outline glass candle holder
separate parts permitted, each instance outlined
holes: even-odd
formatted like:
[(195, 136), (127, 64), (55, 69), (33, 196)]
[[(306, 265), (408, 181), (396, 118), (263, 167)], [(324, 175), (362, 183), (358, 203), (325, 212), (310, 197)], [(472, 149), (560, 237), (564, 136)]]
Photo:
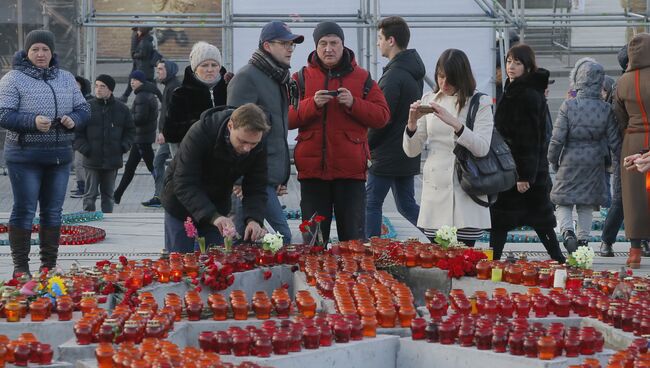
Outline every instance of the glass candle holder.
[(249, 334), (245, 332), (236, 334), (232, 337), (232, 341), (233, 353), (236, 356), (246, 356), (250, 355), (251, 344), (252, 342)]
[(529, 335), (524, 338), (523, 346), (523, 350), (526, 357), (533, 358), (534, 358), (538, 357), (538, 353), (537, 342), (538, 338), (537, 337), (533, 335)]
[(41, 365), (48, 365), (52, 364), (53, 352), (53, 351), (50, 344), (45, 344), (39, 343), (37, 348), (38, 362)]
[(508, 339), (508, 344), (509, 350), (511, 355), (519, 356), (523, 356), (525, 354), (524, 349), (524, 333), (518, 333), (512, 332)]
[(426, 336), (425, 334), (425, 330), (427, 326), (427, 321), (423, 318), (413, 318), (410, 324), (410, 327), (412, 335), (412, 339), (415, 340), (424, 340)]
[(324, 347), (331, 346), (333, 338), (332, 337), (332, 331), (328, 324), (326, 323), (319, 327), (320, 331), (320, 346)]
[(492, 350), (492, 337), (493, 339), (492, 330), (488, 327), (484, 327), (478, 329), (475, 334), (475, 338), (476, 344), (478, 350)]
[(47, 317), (47, 305), (41, 302), (36, 301), (36, 302), (31, 303), (30, 308), (31, 321), (34, 322), (40, 322), (44, 321)]
[(95, 350), (95, 354), (97, 362), (99, 368), (113, 368), (113, 356), (115, 352), (111, 343), (99, 343)]
[(350, 324), (346, 321), (336, 321), (333, 328), (335, 341), (337, 343), (348, 343), (350, 340), (351, 331)]
[(314, 326), (311, 326), (304, 329), (303, 334), (303, 344), (306, 349), (318, 349), (320, 345), (320, 331), (318, 327)]
[(551, 360), (555, 358), (556, 343), (555, 339), (551, 336), (543, 336), (538, 339), (537, 344), (538, 358), (542, 360)]
[(56, 303), (56, 309), (59, 321), (68, 321), (72, 320), (74, 305), (72, 301), (70, 301), (59, 299)]
[(454, 344), (456, 339), (456, 333), (454, 324), (450, 321), (445, 321), (438, 325), (439, 343), (446, 345)]
[(458, 334), (458, 338), (460, 346), (467, 347), (473, 346), (474, 344), (474, 338), (475, 333), (474, 328), (470, 325), (466, 326), (464, 326), (460, 328)]
[(507, 348), (508, 342), (508, 335), (506, 329), (494, 329), (492, 339), (492, 351), (499, 353), (505, 353)]
[(489, 261), (485, 260), (481, 260), (476, 264), (477, 279), (482, 280), (487, 280), (491, 278), (491, 273), (492, 269), (491, 264)]
[(88, 345), (92, 343), (93, 339), (93, 327), (90, 323), (80, 321), (76, 323), (74, 327), (74, 331), (76, 339), (78, 345)]
[(434, 322), (430, 322), (425, 329), (425, 333), (426, 341), (429, 343), (435, 343), (439, 342), (439, 337), (438, 324)]
[(7, 322), (19, 322), (21, 318), (20, 313), (20, 305), (17, 301), (13, 300), (11, 300), (5, 305), (4, 310)]
[(27, 366), (30, 358), (31, 350), (30, 344), (24, 342), (20, 342), (14, 347), (13, 356), (14, 360), (13, 364), (17, 366)]
[(273, 350), (274, 354), (280, 355), (284, 355), (288, 354), (288, 352), (290, 341), (290, 334), (285, 331), (277, 331), (273, 336), (272, 340)]

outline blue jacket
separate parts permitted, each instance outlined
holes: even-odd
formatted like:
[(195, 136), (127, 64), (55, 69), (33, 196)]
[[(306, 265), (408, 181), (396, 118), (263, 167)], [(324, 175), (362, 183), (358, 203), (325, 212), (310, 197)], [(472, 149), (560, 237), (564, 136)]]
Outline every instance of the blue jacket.
[[(75, 123), (76, 127), (82, 127), (90, 117), (90, 108), (84, 97), (78, 88), (74, 76), (70, 73), (58, 68), (55, 54), (47, 69), (36, 68), (28, 59), (25, 51), (19, 51), (14, 58), (13, 69), (0, 80), (0, 126), (8, 130), (5, 142), (5, 158), (7, 162), (28, 163), (59, 164), (71, 162), (73, 158), (72, 143), (74, 139), (74, 128), (70, 130), (53, 119), (68, 115)], [(37, 115), (42, 115), (52, 119), (53, 123), (48, 133), (37, 131), (35, 120)]]

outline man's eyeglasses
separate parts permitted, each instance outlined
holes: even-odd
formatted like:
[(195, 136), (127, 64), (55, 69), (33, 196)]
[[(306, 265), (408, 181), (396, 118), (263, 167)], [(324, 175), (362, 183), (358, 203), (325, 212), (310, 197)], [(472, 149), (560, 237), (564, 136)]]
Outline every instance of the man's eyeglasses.
[(290, 41), (269, 41), (269, 43), (273, 43), (278, 44), (284, 47), (285, 49), (290, 50), (295, 50), (297, 44), (294, 43)]

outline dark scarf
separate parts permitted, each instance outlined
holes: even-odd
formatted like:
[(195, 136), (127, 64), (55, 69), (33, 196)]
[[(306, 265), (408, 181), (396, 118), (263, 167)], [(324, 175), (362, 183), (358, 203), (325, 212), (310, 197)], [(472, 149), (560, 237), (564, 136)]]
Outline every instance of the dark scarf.
[(258, 49), (253, 54), (249, 62), (283, 87), (288, 97), (290, 103), (297, 110), (299, 99), (297, 84), (290, 76), (289, 67), (276, 62), (272, 57), (265, 52)]

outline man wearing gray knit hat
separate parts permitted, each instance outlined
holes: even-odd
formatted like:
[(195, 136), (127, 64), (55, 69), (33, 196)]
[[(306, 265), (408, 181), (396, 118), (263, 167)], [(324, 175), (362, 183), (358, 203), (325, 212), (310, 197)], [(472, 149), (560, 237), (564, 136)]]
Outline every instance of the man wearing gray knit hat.
[[(255, 50), (248, 64), (241, 68), (228, 87), (228, 105), (239, 106), (248, 103), (254, 103), (262, 107), (267, 113), (272, 128), (267, 137), (268, 156), (267, 163), (268, 172), (267, 199), (265, 218), (275, 231), (283, 235), (284, 244), (291, 244), (291, 233), (278, 196), (286, 195), (286, 185), (290, 176), (290, 152), (287, 144), (288, 126), (288, 107), (293, 102), (297, 103), (298, 93), (295, 82), (291, 79), (289, 70), (292, 55), (296, 46), (304, 41), (304, 36), (293, 33), (286, 23), (279, 21), (270, 21), (261, 30), (257, 50)], [(235, 222), (239, 232), (244, 228), (243, 221), (240, 217), (241, 212), (241, 201), (235, 200), (235, 208), (238, 215)]]

